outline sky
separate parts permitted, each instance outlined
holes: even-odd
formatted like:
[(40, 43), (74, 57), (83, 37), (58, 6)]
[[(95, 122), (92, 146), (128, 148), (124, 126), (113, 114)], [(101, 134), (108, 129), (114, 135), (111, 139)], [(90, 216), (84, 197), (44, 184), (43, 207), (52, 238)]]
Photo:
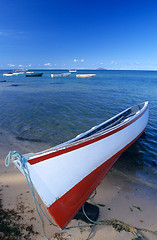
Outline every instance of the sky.
[(22, 68), (33, 69), (95, 69), (99, 68), (120, 70), (124, 69), (133, 70), (157, 70), (157, 1), (155, 0), (56, 0), (0, 0), (0, 69), (18, 69)]

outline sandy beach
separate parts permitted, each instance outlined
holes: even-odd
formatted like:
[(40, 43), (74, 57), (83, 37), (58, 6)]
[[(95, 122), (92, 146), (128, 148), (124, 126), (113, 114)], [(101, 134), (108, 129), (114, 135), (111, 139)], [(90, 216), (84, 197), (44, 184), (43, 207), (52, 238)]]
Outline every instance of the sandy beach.
[[(98, 220), (107, 220), (116, 219), (136, 228), (146, 229), (153, 231), (157, 231), (157, 187), (153, 184), (143, 181), (136, 177), (134, 173), (129, 174), (124, 171), (120, 171), (118, 166), (120, 163), (121, 159), (119, 159), (112, 169), (108, 173), (96, 189), (94, 197), (87, 202), (94, 204), (98, 204), (100, 212)], [(24, 141), (20, 150), (20, 141), (16, 141), (16, 145), (11, 139), (7, 143), (1, 142), (0, 173), (0, 182), (1, 196), (3, 209), (14, 210), (22, 218), (18, 218), (18, 225), (23, 224), (23, 229), (24, 235), (19, 238), (22, 239), (34, 239), (38, 240), (45, 239), (42, 228), (42, 225), (39, 217), (36, 211), (33, 198), (25, 178), (13, 164), (6, 168), (4, 162), (5, 157), (9, 150), (17, 149), (23, 152), (40, 148), (39, 143), (31, 145), (26, 141)], [(53, 239), (62, 240), (67, 239), (86, 240), (91, 230), (87, 223), (80, 220), (71, 220), (67, 227), (72, 227), (72, 228), (61, 230), (58, 228), (53, 226), (43, 217), (45, 229), (45, 232), (48, 239)], [(90, 239), (99, 240), (121, 240), (126, 239), (130, 240), (135, 237), (132, 232), (123, 231), (116, 231), (112, 226), (104, 224), (106, 225), (96, 225), (93, 230)], [(138, 231), (138, 236), (140, 236), (144, 239), (155, 240), (157, 236), (149, 232), (142, 231)], [(38, 200), (48, 217), (52, 220), (44, 205), (37, 195)], [(154, 177), (157, 177), (154, 172)]]

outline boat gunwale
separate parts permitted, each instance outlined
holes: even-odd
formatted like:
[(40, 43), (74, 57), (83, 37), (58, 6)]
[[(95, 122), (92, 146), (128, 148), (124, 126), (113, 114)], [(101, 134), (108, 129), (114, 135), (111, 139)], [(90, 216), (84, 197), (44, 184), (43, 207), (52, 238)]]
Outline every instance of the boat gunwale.
[[(129, 117), (125, 119), (121, 123), (114, 125), (114, 126), (99, 132), (91, 135), (91, 136), (80, 139), (77, 140), (77, 137), (74, 138), (66, 142), (46, 150), (39, 152), (30, 154), (28, 161), (31, 165), (35, 164), (48, 159), (51, 158), (67, 153), (83, 147), (103, 139), (109, 136), (118, 132), (132, 124), (134, 122), (144, 114), (148, 108), (148, 101), (145, 102), (134, 106), (133, 106), (121, 112), (113, 117), (102, 123), (96, 126), (97, 127), (98, 127), (106, 123), (111, 121), (117, 117), (123, 114), (129, 110), (137, 106), (139, 106), (143, 104), (142, 108), (138, 111), (134, 113), (134, 115)], [(87, 134), (91, 129), (87, 131), (82, 134)], [(27, 156), (27, 153), (26, 155), (23, 156)]]

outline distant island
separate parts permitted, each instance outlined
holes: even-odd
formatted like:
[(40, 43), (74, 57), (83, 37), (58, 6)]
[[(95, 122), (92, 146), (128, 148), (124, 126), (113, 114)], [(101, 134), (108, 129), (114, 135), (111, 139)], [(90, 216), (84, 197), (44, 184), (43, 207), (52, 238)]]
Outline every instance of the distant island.
[(106, 69), (99, 67), (101, 68), (97, 68), (96, 70), (106, 70)]

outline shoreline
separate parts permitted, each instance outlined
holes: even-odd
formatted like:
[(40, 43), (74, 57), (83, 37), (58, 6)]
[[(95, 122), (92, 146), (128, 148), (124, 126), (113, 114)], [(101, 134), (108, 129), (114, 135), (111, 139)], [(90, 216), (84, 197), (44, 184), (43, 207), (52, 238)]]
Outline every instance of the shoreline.
[[(155, 183), (157, 180), (157, 174), (151, 174), (154, 172), (143, 171), (138, 169), (133, 158), (128, 159), (126, 158), (131, 155), (127, 153), (121, 156), (110, 170), (96, 189), (96, 194), (92, 200), (88, 200), (89, 203), (99, 205), (99, 216), (98, 221), (106, 219), (110, 220), (114, 218), (127, 224), (139, 228), (144, 228), (153, 231), (157, 231), (157, 187)], [(25, 178), (15, 166), (14, 164), (10, 163), (10, 166), (6, 168), (4, 161), (6, 156), (10, 150), (16, 150), (22, 153), (35, 152), (42, 148), (49, 148), (48, 144), (47, 144), (16, 140), (13, 136), (1, 131), (0, 140), (0, 150), (1, 154), (0, 159), (0, 191), (3, 209), (13, 210), (21, 217), (18, 222), (20, 227), (20, 224), (24, 224), (24, 234), (28, 237), (22, 239), (40, 240), (45, 239), (44, 236), (40, 219), (35, 208), (33, 197), (28, 186)], [(88, 226), (88, 224), (80, 220), (72, 219), (66, 227), (71, 227), (78, 226), (75, 228), (61, 230), (57, 227), (52, 226), (44, 217), (44, 222), (45, 232), (49, 240), (86, 240), (92, 228), (84, 226)], [(107, 240), (130, 240), (134, 238), (133, 233), (124, 231), (118, 232), (112, 226), (104, 225), (96, 225), (93, 230), (90, 239), (99, 240)], [(37, 199), (48, 217), (53, 223), (53, 221), (41, 199), (37, 195)], [(148, 232), (142, 232), (146, 239), (155, 240), (156, 236)], [(129, 151), (136, 152), (136, 144)], [(143, 173), (144, 177), (140, 174)]]
[[(117, 219), (129, 225), (139, 228), (144, 228), (153, 231), (157, 230), (157, 223), (156, 219), (157, 213), (157, 188), (146, 181), (138, 180), (140, 178), (135, 178), (133, 174), (128, 174), (117, 169), (118, 161), (110, 170), (96, 189), (96, 194), (93, 199), (88, 201), (90, 204), (98, 204), (100, 212), (98, 220), (109, 219)], [(12, 163), (7, 169), (4, 164), (4, 159), (0, 158), (0, 185), (3, 209), (13, 209), (22, 217), (18, 224), (23, 224), (26, 226), (32, 226), (33, 232), (37, 232), (40, 234), (33, 235), (30, 231), (30, 236), (27, 232), (28, 237), (27, 239), (38, 240), (44, 239), (41, 222), (35, 208), (34, 201), (26, 182), (25, 178)], [(48, 239), (70, 239), (83, 240), (87, 238), (92, 228), (81, 226), (87, 226), (88, 224), (80, 220), (71, 220), (67, 227), (77, 226), (77, 228), (66, 229), (62, 230), (58, 228), (51, 226), (48, 221), (44, 218), (45, 230)], [(105, 234), (105, 240), (121, 240), (126, 239), (130, 240), (134, 237), (132, 233), (124, 231), (118, 232), (112, 226), (100, 225), (95, 226), (91, 235), (90, 239), (100, 240), (104, 239)], [(155, 240), (156, 236), (151, 233), (146, 232), (142, 232), (143, 235), (150, 240)], [(37, 199), (48, 217), (52, 220), (46, 208), (38, 196)]]

